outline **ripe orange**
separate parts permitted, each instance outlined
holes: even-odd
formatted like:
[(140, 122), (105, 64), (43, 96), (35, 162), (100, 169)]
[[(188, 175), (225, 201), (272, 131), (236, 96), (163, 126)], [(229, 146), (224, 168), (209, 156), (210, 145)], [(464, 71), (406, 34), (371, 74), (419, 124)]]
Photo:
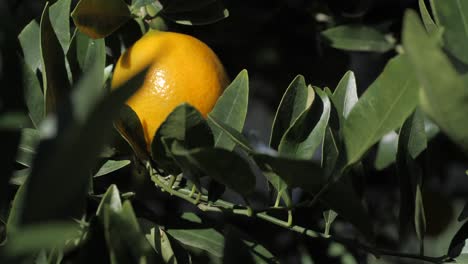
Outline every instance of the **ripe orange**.
[(111, 85), (113, 89), (119, 86), (149, 66), (143, 86), (126, 102), (137, 114), (142, 124), (146, 141), (149, 146), (157, 129), (175, 107), (185, 102), (191, 104), (205, 116), (210, 112), (229, 81), (223, 66), (215, 53), (205, 44), (196, 38), (183, 34), (168, 32), (151, 31), (142, 37), (120, 57), (115, 67)]

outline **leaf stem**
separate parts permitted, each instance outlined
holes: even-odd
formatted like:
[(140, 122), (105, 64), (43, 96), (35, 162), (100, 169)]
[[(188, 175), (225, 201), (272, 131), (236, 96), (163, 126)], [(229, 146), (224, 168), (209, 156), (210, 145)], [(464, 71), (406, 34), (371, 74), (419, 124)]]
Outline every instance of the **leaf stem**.
[[(334, 241), (342, 244), (348, 247), (358, 249), (372, 254), (377, 257), (383, 256), (387, 256), (419, 260), (434, 263), (442, 263), (450, 258), (446, 255), (437, 257), (433, 257), (417, 254), (403, 253), (385, 249), (377, 248), (360, 242), (356, 240), (327, 235), (292, 223), (292, 210), (285, 208), (270, 207), (262, 211), (253, 211), (251, 207), (239, 206), (223, 200), (218, 200), (208, 205), (208, 197), (200, 192), (196, 200), (190, 197), (192, 191), (184, 188), (171, 188), (166, 184), (159, 180), (158, 175), (148, 166), (150, 172), (151, 178), (158, 187), (172, 195), (176, 196), (189, 202), (195, 205), (201, 210), (205, 212), (213, 212), (222, 213), (229, 212), (236, 215), (241, 215), (251, 217), (253, 216), (259, 219), (301, 234), (310, 237), (330, 241)], [(288, 221), (284, 221), (268, 214), (267, 211), (275, 209), (288, 210)]]

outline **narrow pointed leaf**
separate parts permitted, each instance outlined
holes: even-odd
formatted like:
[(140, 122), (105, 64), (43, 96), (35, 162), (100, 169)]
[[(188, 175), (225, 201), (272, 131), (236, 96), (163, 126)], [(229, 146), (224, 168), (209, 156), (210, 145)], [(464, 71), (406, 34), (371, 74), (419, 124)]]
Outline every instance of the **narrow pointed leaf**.
[[(222, 95), (218, 100), (215, 106), (208, 116), (227, 124), (239, 132), (242, 132), (244, 125), (247, 112), (249, 88), (247, 71), (243, 69), (226, 89)], [(215, 146), (231, 150), (235, 147), (235, 144), (221, 129), (214, 125), (210, 125), (213, 131)], [(210, 124), (209, 119), (208, 122)]]
[(121, 110), (119, 117), (114, 123), (115, 128), (131, 147), (138, 158), (143, 161), (149, 160), (149, 154), (144, 136), (143, 128), (141, 123), (137, 115), (128, 105), (124, 105)]
[(250, 144), (246, 138), (239, 132), (230, 126), (226, 124), (219, 120), (216, 120), (214, 116), (209, 116), (208, 119), (209, 120), (211, 125), (214, 125), (220, 129), (227, 135), (228, 135), (233, 142), (234, 142), (244, 150), (249, 153), (251, 153), (254, 151), (250, 145)]
[(341, 125), (343, 124), (345, 119), (347, 118), (351, 110), (357, 102), (358, 100), (357, 90), (357, 86), (355, 76), (352, 71), (348, 71), (341, 79), (333, 93), (331, 99), (334, 105), (337, 110)]
[(40, 30), (40, 45), (42, 60), (42, 67), (45, 99), (46, 109), (46, 113), (56, 112), (58, 104), (65, 102), (70, 92), (70, 83), (69, 83), (65, 65), (65, 57), (59, 41), (53, 29), (50, 18), (49, 6), (47, 4), (41, 17)]
[(431, 35), (431, 34), (436, 33), (439, 29), (432, 17), (427, 8), (424, 0), (419, 0), (419, 2), (418, 2), (421, 15), (423, 22), (427, 32)]
[[(403, 44), (407, 54), (413, 66), (422, 87), (420, 94), (421, 107), (429, 116), (448, 136), (465, 150), (468, 150), (468, 126), (465, 125), (466, 117), (468, 113), (468, 105), (467, 101), (468, 91), (465, 84), (441, 49), (425, 33), (417, 14), (412, 11), (407, 11), (405, 15), (403, 35)], [(447, 93), (447, 87), (451, 89)]]
[(50, 13), (51, 23), (64, 52), (65, 53), (67, 52), (70, 41), (70, 10), (71, 0), (59, 0), (50, 6)]
[(405, 120), (412, 112), (418, 103), (418, 84), (408, 60), (405, 56), (400, 55), (389, 62), (375, 82), (369, 87), (356, 104), (351, 111), (345, 123), (343, 131), (344, 142), (345, 141), (348, 164), (352, 164), (358, 161), (368, 150), (373, 145), (388, 132), (402, 125)]
[(277, 149), (283, 136), (288, 129), (296, 120), (310, 105), (314, 99), (314, 92), (309, 90), (302, 75), (298, 75), (290, 84), (284, 94), (278, 107), (273, 123), (270, 141), (270, 147)]
[(40, 123), (41, 123), (45, 116), (44, 101), (44, 96), (39, 82), (37, 78), (35, 73), (25, 64), (23, 64), (23, 85), (25, 100), (31, 120), (36, 128), (39, 128)]
[(108, 160), (103, 164), (99, 170), (95, 173), (94, 177), (99, 177), (113, 172), (123, 168), (127, 166), (131, 163), (130, 160)]
[(371, 27), (366, 26), (362, 25), (342, 25), (326, 30), (321, 33), (327, 40), (331, 42), (331, 46), (338, 49), (353, 51), (380, 52), (384, 52), (388, 51), (394, 47), (394, 44), (387, 39), (384, 34)]
[(40, 39), (40, 28), (38, 23), (33, 19), (21, 32), (18, 37), (21, 45), (25, 61), (29, 68), (34, 72), (41, 67), (41, 62)]

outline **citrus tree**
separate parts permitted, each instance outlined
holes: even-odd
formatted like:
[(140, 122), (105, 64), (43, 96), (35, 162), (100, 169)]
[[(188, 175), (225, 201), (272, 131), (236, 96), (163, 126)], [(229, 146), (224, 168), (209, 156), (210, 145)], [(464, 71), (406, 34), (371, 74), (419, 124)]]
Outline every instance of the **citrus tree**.
[[(70, 0), (58, 0), (45, 4), (39, 22), (32, 20), (16, 37), (5, 13), (1, 25), (0, 80), (7, 99), (22, 94), (27, 114), (2, 98), (0, 123), (3, 153), (0, 180), (0, 263), (240, 263), (278, 263), (282, 261), (269, 242), (274, 233), (283, 230), (301, 235), (301, 239), (320, 242), (329, 246), (326, 253), (300, 248), (299, 263), (311, 263), (326, 254), (341, 263), (375, 263), (381, 259), (383, 263), (443, 263), (447, 262), (468, 263), (464, 248), (468, 235), (467, 210), (462, 210), (448, 235), (436, 250), (428, 239), (433, 230), (429, 223), (441, 215), (429, 214), (428, 199), (423, 194), (424, 179), (427, 172), (427, 149), (435, 135), (444, 135), (464, 154), (468, 149), (468, 92), (466, 74), (468, 67), (468, 4), (455, 0), (419, 1), (419, 9), (405, 11), (400, 38), (373, 26), (329, 23), (320, 35), (332, 47), (343, 50), (394, 54), (375, 81), (359, 97), (354, 72), (346, 72), (336, 87), (316, 87), (299, 74), (285, 90), (272, 124), (269, 142), (262, 142), (244, 130), (249, 98), (249, 77), (246, 69), (230, 79), (217, 55), (204, 42), (185, 34), (170, 32), (169, 23), (198, 26), (228, 19), (229, 13), (221, 0), (81, 0), (76, 4)], [(382, 170), (394, 166), (399, 183), (396, 217), (389, 226), (395, 227), (397, 246), (388, 246), (379, 239), (385, 231), (369, 208), (364, 179), (364, 161), (371, 156), (375, 158), (375, 170)], [(131, 40), (126, 27), (130, 24), (137, 25), (137, 37)], [(258, 227), (262, 232), (248, 232), (246, 226)]]

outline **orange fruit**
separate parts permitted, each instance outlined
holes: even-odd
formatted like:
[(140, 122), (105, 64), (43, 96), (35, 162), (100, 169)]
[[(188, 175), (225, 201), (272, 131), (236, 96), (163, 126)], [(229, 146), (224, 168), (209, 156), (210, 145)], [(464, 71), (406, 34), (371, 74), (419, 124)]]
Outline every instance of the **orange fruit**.
[(227, 85), (229, 80), (222, 64), (217, 56), (206, 44), (195, 38), (184, 34), (169, 32), (151, 31), (146, 34), (124, 53), (119, 59), (115, 67), (111, 87), (115, 88), (121, 85), (143, 70), (148, 67), (145, 79), (141, 88), (126, 102), (135, 112), (141, 121), (146, 141), (149, 147), (155, 133), (162, 123), (174, 108), (183, 103), (187, 103), (195, 107), (205, 117), (213, 108), (217, 100)]

